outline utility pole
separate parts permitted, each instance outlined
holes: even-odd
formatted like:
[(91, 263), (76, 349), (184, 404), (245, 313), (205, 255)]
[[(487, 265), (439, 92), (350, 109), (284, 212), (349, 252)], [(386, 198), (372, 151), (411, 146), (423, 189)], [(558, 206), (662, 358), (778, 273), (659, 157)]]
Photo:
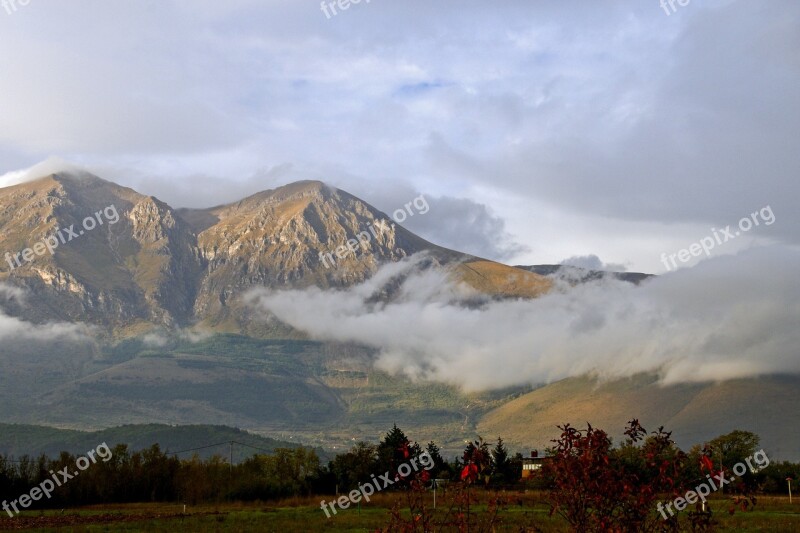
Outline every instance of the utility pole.
[(229, 462), (230, 476), (232, 479), (232, 469), (233, 461), (232, 463), (233, 455), (233, 447), (234, 441), (230, 441), (229, 456)]

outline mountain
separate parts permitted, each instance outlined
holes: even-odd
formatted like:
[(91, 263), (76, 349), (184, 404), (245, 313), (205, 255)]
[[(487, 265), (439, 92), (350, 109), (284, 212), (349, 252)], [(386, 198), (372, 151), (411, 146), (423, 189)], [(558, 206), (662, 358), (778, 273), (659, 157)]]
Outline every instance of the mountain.
[[(195, 454), (203, 458), (219, 455), (227, 458), (231, 450), (230, 443), (235, 442), (232, 448), (234, 463), (239, 462), (257, 453), (268, 453), (278, 448), (298, 448), (302, 444), (295, 442), (281, 441), (256, 435), (232, 427), (207, 425), (173, 426), (155, 424), (122, 426), (91, 432), (59, 429), (41, 426), (0, 424), (0, 455), (19, 457), (26, 455), (35, 457), (42, 453), (54, 459), (63, 451), (79, 456), (105, 442), (112, 448), (118, 444), (125, 444), (131, 452), (146, 449), (157, 443), (164, 452), (177, 453), (178, 457), (185, 459)], [(324, 462), (329, 456), (323, 449), (316, 449), (318, 455)]]
[[(385, 214), (356, 197), (316, 181), (299, 182), (257, 194), (231, 204), (205, 209), (175, 209), (156, 199), (88, 174), (57, 174), (0, 190), (0, 250), (6, 250), (5, 261), (0, 263), (0, 281), (26, 289), (31, 301), (20, 315), (31, 321), (61, 320), (93, 324), (123, 337), (157, 327), (174, 328), (199, 324), (223, 331), (265, 334), (242, 307), (239, 297), (251, 288), (349, 287), (370, 277), (382, 264), (425, 252), (428, 258), (424, 268), (443, 268), (478, 291), (494, 296), (536, 296), (549, 290), (553, 283), (543, 276), (433, 245), (398, 225)], [(367, 244), (354, 253), (336, 255), (359, 237)], [(44, 248), (49, 238), (54, 246), (52, 255)]]
[(458, 453), (464, 441), (479, 435), (491, 440), (501, 435), (513, 451), (544, 449), (559, 434), (557, 426), (568, 422), (583, 428), (587, 422), (610, 432), (618, 443), (627, 420), (638, 418), (650, 431), (663, 424), (684, 449), (735, 429), (754, 431), (762, 437), (762, 445), (772, 458), (800, 460), (800, 430), (787, 423), (800, 377), (777, 376), (712, 383), (660, 385), (656, 376), (645, 375), (605, 382), (587, 377), (569, 378), (551, 384), (466, 394), (454, 386), (428, 382), (416, 382), (374, 369), (372, 353), (364, 348), (303, 340), (259, 339), (225, 333), (202, 340), (175, 339), (155, 349), (139, 339), (131, 339), (108, 349), (74, 378), (30, 382), (12, 398), (2, 397), (5, 421), (81, 429), (156, 422), (173, 425), (201, 423), (238, 426), (273, 438), (285, 433), (297, 441), (335, 451), (352, 445), (355, 440), (375, 441), (395, 423), (420, 442), (435, 440), (448, 453)]
[(584, 283), (609, 277), (617, 280), (637, 284), (653, 276), (652, 274), (629, 272), (610, 272), (586, 269), (572, 266), (571, 265), (534, 265), (530, 266), (518, 265), (514, 267), (543, 276), (551, 278), (562, 279), (574, 283)]
[[(489, 297), (535, 297), (548, 291), (553, 283), (542, 276), (437, 246), (397, 225), (384, 213), (348, 193), (310, 180), (258, 193), (235, 203), (204, 209), (174, 209), (160, 200), (87, 174), (56, 174), (0, 190), (0, 249), (9, 252), (0, 266), (0, 286), (25, 289), (23, 302), (0, 290), (2, 313), (37, 324), (37, 335), (6, 339), (0, 354), (0, 395), (5, 421), (84, 429), (135, 423), (195, 424), (200, 423), (232, 424), (263, 432), (294, 431), (306, 441), (334, 447), (348, 443), (355, 436), (372, 438), (398, 422), (439, 440), (468, 437), (479, 414), (498, 405), (508, 392), (470, 395), (436, 384), (417, 384), (373, 370), (374, 353), (361, 347), (303, 340), (303, 334), (275, 321), (256, 320), (238, 298), (253, 287), (341, 289), (368, 279), (380, 265), (420, 253), (426, 256), (418, 268), (438, 268)], [(53, 321), (89, 324), (98, 343), (60, 336), (56, 349), (47, 334), (64, 326), (46, 326)], [(370, 245), (341, 259), (335, 251), (369, 230)], [(55, 235), (60, 239), (54, 253), (22, 254)], [(185, 337), (185, 326), (202, 325), (205, 337)], [(83, 228), (87, 216), (98, 220)]]
[[(637, 273), (604, 273), (559, 265), (509, 266), (443, 248), (413, 234), (361, 199), (317, 181), (303, 181), (253, 195), (240, 201), (206, 209), (176, 209), (155, 198), (87, 174), (57, 174), (0, 190), (0, 316), (2, 343), (0, 347), (0, 400), (3, 422), (95, 430), (127, 424), (211, 424), (237, 426), (271, 437), (284, 433), (301, 442), (336, 450), (360, 440), (375, 441), (395, 423), (421, 442), (436, 440), (447, 453), (455, 453), (478, 433), (489, 439), (501, 436), (518, 451), (547, 445), (566, 421), (580, 426), (588, 421), (613, 433), (621, 431), (627, 419), (638, 418), (650, 429), (664, 424), (684, 447), (739, 428), (759, 432), (766, 449), (778, 458), (800, 459), (797, 431), (783, 422), (800, 381), (783, 376), (709, 384), (661, 386), (653, 375), (601, 383), (587, 377), (479, 393), (466, 393), (453, 386), (390, 375), (375, 368), (376, 351), (357, 345), (314, 341), (276, 320), (255, 319), (240, 297), (255, 287), (343, 289), (370, 278), (379, 266), (421, 253), (418, 269), (439, 269), (488, 298), (538, 297), (557, 285), (588, 282), (608, 276), (638, 285), (650, 276)], [(14, 439), (28, 431), (17, 426), (0, 428)], [(380, 297), (392, 299), (394, 287), (387, 284)], [(359, 255), (341, 253), (353, 241)], [(90, 326), (76, 335), (77, 323)]]
[(566, 423), (585, 428), (587, 422), (606, 430), (619, 443), (627, 421), (637, 417), (650, 432), (662, 425), (671, 432), (676, 442), (685, 449), (736, 429), (752, 431), (761, 436), (761, 444), (770, 457), (796, 461), (800, 459), (800, 427), (790, 423), (789, 415), (796, 408), (794, 397), (800, 386), (800, 378), (793, 376), (774, 376), (726, 381), (721, 383), (699, 383), (662, 386), (653, 375), (639, 375), (631, 378), (602, 382), (586, 377), (565, 379), (522, 395), (485, 414), (477, 425), (477, 431), (484, 435), (502, 434), (509, 443), (523, 448), (542, 449), (551, 445), (550, 440), (557, 437), (556, 426)]
[[(41, 179), (0, 190), (0, 250), (6, 250), (0, 281), (26, 289), (29, 303), (21, 311), (22, 317), (35, 322), (60, 320), (136, 330), (147, 324), (158, 324), (170, 327), (188, 322), (192, 315), (197, 283), (205, 268), (197, 249), (196, 238), (189, 227), (168, 204), (90, 175), (53, 175)], [(46, 250), (25, 262), (24, 251), (45, 243), (49, 238), (55, 253)]]
[(456, 387), (437, 383), (415, 382), (400, 376), (391, 376), (374, 368), (374, 352), (361, 347), (296, 339), (261, 339), (231, 334), (221, 334), (202, 339), (171, 338), (157, 348), (137, 337), (104, 348), (104, 352), (85, 364), (77, 375), (59, 372), (60, 380), (54, 376), (42, 381), (32, 368), (16, 372), (14, 392), (4, 385), (0, 390), (4, 421), (79, 429), (97, 429), (125, 424), (159, 423), (172, 425), (203, 424), (231, 425), (273, 437), (284, 433), (301, 442), (333, 450), (352, 445), (353, 439), (374, 441), (395, 424), (413, 430), (418, 441), (434, 439), (446, 446), (456, 446), (474, 434), (475, 424), (486, 413), (530, 388), (465, 394)]

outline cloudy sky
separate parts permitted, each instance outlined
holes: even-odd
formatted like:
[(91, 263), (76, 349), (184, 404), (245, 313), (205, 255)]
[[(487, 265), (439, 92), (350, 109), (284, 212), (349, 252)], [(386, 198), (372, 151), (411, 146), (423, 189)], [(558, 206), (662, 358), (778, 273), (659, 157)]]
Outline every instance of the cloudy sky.
[(239, 0), (213, 1), (31, 0), (28, 6), (0, 10), (0, 186), (21, 180), (22, 170), (54, 156), (178, 206), (210, 206), (298, 179), (322, 179), (391, 212), (422, 192), (430, 199), (430, 213), (409, 220), (406, 226), (436, 243), (515, 264), (562, 262), (664, 272), (661, 253), (673, 253), (769, 205), (775, 224), (762, 224), (712, 252), (718, 257), (756, 246), (795, 248), (800, 242), (798, 209), (800, 152), (800, 3), (793, 1), (696, 0), (667, 14), (657, 0), (604, 1), (466, 0), (371, 0), (326, 17), (318, 0)]

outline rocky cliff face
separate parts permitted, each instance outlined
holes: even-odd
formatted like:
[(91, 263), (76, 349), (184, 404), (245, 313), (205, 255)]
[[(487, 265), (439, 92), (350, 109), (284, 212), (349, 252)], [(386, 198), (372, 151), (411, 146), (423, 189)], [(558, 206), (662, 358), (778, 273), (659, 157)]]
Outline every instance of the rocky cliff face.
[[(348, 286), (368, 278), (382, 263), (399, 260), (417, 252), (428, 250), (444, 257), (447, 252), (394, 224), (388, 216), (349, 194), (329, 187), (320, 182), (301, 182), (252, 196), (237, 203), (201, 211), (182, 211), (181, 215), (194, 222), (201, 256), (208, 264), (207, 274), (201, 282), (195, 309), (198, 316), (217, 317), (224, 315), (237, 295), (254, 286), (264, 286), (272, 288), (318, 286), (323, 288)], [(347, 248), (348, 242), (353, 245), (359, 233), (364, 244), (358, 243), (355, 253)]]
[(5, 253), (0, 280), (27, 288), (30, 302), (25, 311), (29, 318), (41, 320), (52, 319), (83, 321), (106, 326), (135, 326), (139, 321), (170, 326), (190, 318), (193, 302), (191, 280), (200, 274), (202, 267), (193, 233), (173, 212), (171, 208), (153, 198), (89, 175), (75, 176), (54, 175), (36, 181), (0, 190), (0, 253)]
[[(31, 182), (0, 190), (0, 254), (8, 252), (0, 266), (0, 281), (27, 288), (32, 300), (24, 312), (30, 320), (56, 319), (88, 322), (112, 329), (133, 332), (156, 325), (167, 327), (182, 326), (200, 321), (229, 330), (241, 329), (247, 320), (238, 297), (252, 287), (290, 288), (317, 286), (324, 288), (346, 287), (369, 278), (381, 264), (426, 251), (432, 260), (427, 264), (451, 269), (457, 278), (490, 295), (535, 296), (549, 289), (551, 283), (541, 276), (438, 247), (393, 223), (389, 216), (350, 194), (318, 182), (300, 182), (250, 196), (238, 202), (209, 209), (176, 210), (161, 201), (90, 175), (53, 175)], [(58, 240), (52, 252), (36, 243), (53, 243), (54, 235)]]

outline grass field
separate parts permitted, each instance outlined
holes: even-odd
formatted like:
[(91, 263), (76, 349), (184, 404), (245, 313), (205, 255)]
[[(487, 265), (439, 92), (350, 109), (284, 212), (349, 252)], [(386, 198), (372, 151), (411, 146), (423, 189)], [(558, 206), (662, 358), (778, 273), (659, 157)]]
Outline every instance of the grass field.
[[(389, 510), (401, 495), (379, 494), (369, 505), (343, 510), (328, 520), (320, 508), (320, 498), (309, 498), (267, 503), (206, 505), (187, 508), (185, 516), (182, 504), (134, 504), (118, 506), (96, 506), (62, 511), (30, 512), (13, 519), (6, 516), (0, 518), (0, 530), (55, 532), (180, 532), (193, 533), (216, 532), (306, 532), (313, 531), (348, 532), (369, 532), (388, 527)], [(728, 502), (724, 500), (712, 500), (720, 531), (744, 531), (793, 532), (800, 531), (800, 501), (790, 505), (787, 498), (766, 497), (760, 499), (753, 511), (738, 511), (732, 516), (726, 512)], [(560, 517), (550, 517), (542, 494), (530, 493), (506, 493), (509, 503), (500, 515), (501, 521), (493, 531), (533, 531), (535, 526), (546, 532), (565, 532), (570, 530)], [(480, 514), (486, 510), (486, 494), (479, 497), (483, 502), (472, 507), (472, 512)], [(440, 505), (436, 517), (444, 517), (448, 510)], [(471, 531), (480, 531), (477, 526)]]

